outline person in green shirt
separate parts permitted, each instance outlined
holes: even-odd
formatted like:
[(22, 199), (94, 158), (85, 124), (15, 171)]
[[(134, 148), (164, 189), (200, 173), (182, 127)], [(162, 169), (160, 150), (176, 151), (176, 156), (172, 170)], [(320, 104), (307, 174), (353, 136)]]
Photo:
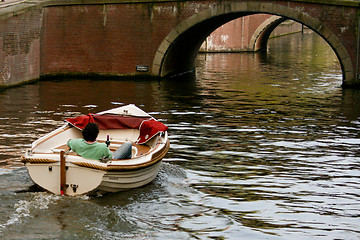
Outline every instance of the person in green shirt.
[(131, 158), (131, 150), (132, 146), (131, 142), (127, 142), (120, 146), (114, 153), (114, 157), (110, 150), (105, 143), (100, 143), (96, 141), (99, 131), (98, 125), (95, 123), (88, 123), (82, 131), (83, 139), (70, 139), (67, 144), (70, 149), (75, 152), (79, 155), (85, 158), (90, 159), (98, 160), (107, 159), (127, 159)]

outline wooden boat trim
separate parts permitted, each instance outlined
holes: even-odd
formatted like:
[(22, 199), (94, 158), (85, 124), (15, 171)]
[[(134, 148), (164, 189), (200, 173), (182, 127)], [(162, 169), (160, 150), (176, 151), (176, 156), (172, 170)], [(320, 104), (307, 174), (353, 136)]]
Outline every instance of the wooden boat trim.
[(168, 139), (163, 149), (153, 154), (152, 159), (152, 161), (156, 161), (156, 162), (162, 159), (167, 153), (170, 147), (170, 143), (169, 139)]
[(144, 168), (153, 165), (162, 160), (162, 159), (166, 154), (168, 151), (170, 147), (170, 143), (171, 142), (167, 141), (164, 148), (162, 149), (158, 152), (153, 155), (150, 161), (144, 163), (133, 165), (113, 165), (101, 166), (96, 164), (85, 162), (71, 162), (74, 164), (79, 166), (86, 167), (99, 170), (108, 171), (117, 171), (132, 170)]
[(66, 193), (66, 166), (65, 151), (61, 151), (60, 154), (60, 194), (63, 195)]
[(170, 147), (170, 144), (169, 139), (165, 144), (165, 145), (161, 150), (154, 154), (153, 155), (150, 161), (141, 164), (133, 165), (120, 165), (122, 166), (116, 165), (108, 165), (109, 171), (113, 171), (125, 169), (130, 169), (130, 170), (134, 169), (138, 169), (146, 167), (153, 165), (162, 160), (162, 159), (166, 154), (168, 151)]
[[(92, 168), (93, 169), (105, 171), (117, 171), (132, 170), (144, 168), (153, 165), (162, 160), (162, 159), (166, 154), (170, 148), (170, 144), (169, 139), (165, 144), (165, 146), (159, 151), (153, 154), (153, 155), (150, 161), (144, 163), (133, 165), (112, 165), (102, 166), (94, 163), (84, 162), (70, 162), (73, 164), (82, 167)], [(21, 161), (24, 163), (53, 163), (60, 162), (57, 160), (42, 158), (26, 158), (22, 156)]]

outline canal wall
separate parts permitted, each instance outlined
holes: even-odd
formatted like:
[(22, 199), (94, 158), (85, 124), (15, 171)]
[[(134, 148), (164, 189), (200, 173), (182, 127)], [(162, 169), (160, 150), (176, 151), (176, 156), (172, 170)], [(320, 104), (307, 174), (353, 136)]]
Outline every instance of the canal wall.
[[(254, 46), (252, 40), (254, 33), (261, 24), (273, 16), (269, 14), (257, 14), (242, 17), (229, 22), (221, 26), (209, 35), (204, 42), (200, 48), (200, 52), (253, 52), (259, 49), (254, 49)], [(302, 24), (296, 22), (291, 20), (287, 20), (274, 29), (269, 38), (279, 37), (293, 33), (297, 33), (302, 31)]]
[(223, 25), (218, 28), (207, 37), (200, 49), (201, 52), (235, 52), (254, 51), (250, 43), (252, 37), (255, 31), (259, 25), (267, 19), (273, 15), (265, 14), (256, 14), (242, 17), (231, 21)]
[(31, 11), (25, 11), (20, 14), (9, 17), (3, 16), (0, 20), (0, 87), (3, 86), (15, 85), (23, 82), (39, 78), (41, 73), (40, 66), (40, 52), (41, 44), (42, 22), (42, 9), (34, 9)]
[(279, 37), (290, 34), (302, 32), (304, 27), (303, 25), (297, 22), (291, 20), (287, 20), (274, 29), (275, 30), (271, 33), (270, 38), (274, 38)]

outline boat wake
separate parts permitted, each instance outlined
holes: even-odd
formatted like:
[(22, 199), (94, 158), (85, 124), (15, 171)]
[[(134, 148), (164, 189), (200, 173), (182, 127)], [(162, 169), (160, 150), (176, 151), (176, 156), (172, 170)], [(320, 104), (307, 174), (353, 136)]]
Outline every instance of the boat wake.
[(22, 221), (26, 221), (27, 218), (33, 217), (31, 213), (35, 210), (39, 209), (41, 210), (48, 209), (50, 204), (62, 197), (55, 195), (47, 193), (43, 192), (45, 193), (33, 193), (30, 199), (28, 200), (20, 200), (16, 203), (15, 204), (13, 208), (14, 210), (7, 221), (6, 223), (0, 224), (0, 236), (6, 228), (12, 225), (18, 224), (24, 222)]

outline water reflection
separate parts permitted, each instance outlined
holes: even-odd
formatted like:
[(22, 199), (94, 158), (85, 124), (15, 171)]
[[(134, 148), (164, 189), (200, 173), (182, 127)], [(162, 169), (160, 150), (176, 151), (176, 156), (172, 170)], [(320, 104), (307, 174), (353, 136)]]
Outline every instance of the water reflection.
[[(360, 153), (359, 126), (359, 90), (341, 89), (341, 70), (335, 55), (321, 38), (313, 34), (305, 34), (271, 40), (267, 54), (202, 54), (198, 56), (196, 76), (183, 76), (165, 81), (123, 80), (85, 80), (45, 81), (0, 92), (0, 143), (1, 181), (0, 206), (2, 210), (0, 225), (0, 237), (10, 238), (14, 232), (20, 237), (70, 239), (74, 238), (101, 239), (125, 238), (144, 239), (172, 238), (177, 239), (240, 239), (307, 239), (311, 238), (336, 239), (354, 239), (360, 236), (358, 215), (360, 195), (358, 186)], [(65, 118), (90, 112), (97, 112), (128, 103), (136, 104), (169, 126), (171, 146), (160, 173), (154, 182), (142, 188), (98, 198), (60, 198), (44, 192), (26, 192), (32, 183), (19, 162), (19, 157), (32, 141), (61, 125)]]

